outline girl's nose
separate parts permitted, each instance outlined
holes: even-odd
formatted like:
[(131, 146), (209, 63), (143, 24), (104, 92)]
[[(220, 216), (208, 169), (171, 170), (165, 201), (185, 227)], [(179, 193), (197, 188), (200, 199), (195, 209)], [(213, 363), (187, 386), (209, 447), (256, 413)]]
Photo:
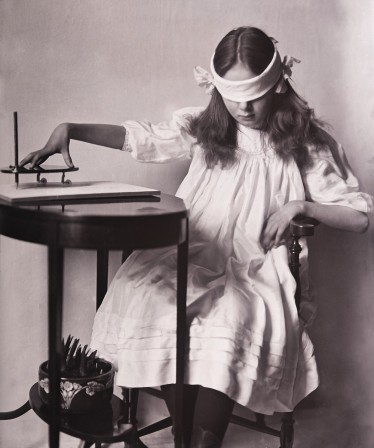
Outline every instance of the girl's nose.
[(253, 109), (253, 105), (251, 101), (246, 101), (248, 102), (240, 102), (239, 105), (239, 109), (243, 111), (251, 111)]

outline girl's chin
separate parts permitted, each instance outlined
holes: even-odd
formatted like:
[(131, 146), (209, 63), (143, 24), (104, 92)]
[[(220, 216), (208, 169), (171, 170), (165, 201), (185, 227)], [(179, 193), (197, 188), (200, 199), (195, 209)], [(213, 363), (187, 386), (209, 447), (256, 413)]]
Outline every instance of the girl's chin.
[(241, 118), (236, 121), (245, 127), (253, 129), (260, 129), (261, 127), (260, 123), (257, 120), (253, 119), (245, 119)]

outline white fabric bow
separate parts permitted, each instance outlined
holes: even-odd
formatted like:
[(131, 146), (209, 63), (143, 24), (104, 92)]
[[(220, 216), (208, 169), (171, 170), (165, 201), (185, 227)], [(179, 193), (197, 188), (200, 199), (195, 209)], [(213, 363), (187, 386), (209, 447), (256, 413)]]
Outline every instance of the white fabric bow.
[(283, 59), (282, 66), (282, 75), (280, 79), (276, 88), (276, 93), (285, 93), (287, 90), (287, 86), (285, 81), (291, 78), (292, 74), (292, 68), (294, 63), (300, 63), (301, 61), (291, 56), (286, 55)]
[(207, 71), (201, 67), (200, 66), (196, 66), (195, 68), (194, 66), (194, 76), (197, 83), (199, 87), (201, 87), (205, 89), (205, 93), (212, 95), (213, 89), (214, 91), (214, 80), (212, 75)]

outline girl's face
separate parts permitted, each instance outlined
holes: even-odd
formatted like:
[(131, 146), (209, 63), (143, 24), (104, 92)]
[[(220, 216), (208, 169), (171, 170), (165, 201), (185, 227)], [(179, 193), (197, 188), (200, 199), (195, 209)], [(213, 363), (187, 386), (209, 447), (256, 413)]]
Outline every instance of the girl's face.
[[(237, 102), (226, 99), (222, 97), (224, 103), (231, 116), (239, 123), (246, 127), (254, 129), (261, 129), (266, 118), (271, 108), (274, 93), (274, 89), (270, 89), (266, 94), (261, 97), (251, 101), (245, 102)], [(232, 81), (239, 81), (249, 79), (256, 76), (247, 66), (240, 62), (239, 62), (230, 69), (222, 78)]]

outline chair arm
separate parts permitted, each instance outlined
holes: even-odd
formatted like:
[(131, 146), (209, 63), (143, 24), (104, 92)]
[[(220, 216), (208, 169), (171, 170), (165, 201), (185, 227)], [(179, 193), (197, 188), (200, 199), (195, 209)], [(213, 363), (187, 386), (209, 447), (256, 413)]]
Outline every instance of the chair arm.
[(293, 219), (292, 219), (290, 223), (290, 235), (296, 237), (313, 236), (314, 234), (314, 229), (319, 223), (318, 221), (312, 218), (302, 217), (297, 217)]
[(290, 225), (290, 243), (288, 247), (289, 251), (289, 265), (291, 272), (295, 279), (296, 283), (295, 300), (296, 306), (298, 311), (300, 311), (301, 291), (300, 279), (299, 270), (300, 264), (299, 259), (299, 255), (302, 249), (301, 245), (299, 243), (299, 238), (301, 237), (314, 236), (314, 229), (319, 222), (311, 218), (298, 217), (291, 220)]

